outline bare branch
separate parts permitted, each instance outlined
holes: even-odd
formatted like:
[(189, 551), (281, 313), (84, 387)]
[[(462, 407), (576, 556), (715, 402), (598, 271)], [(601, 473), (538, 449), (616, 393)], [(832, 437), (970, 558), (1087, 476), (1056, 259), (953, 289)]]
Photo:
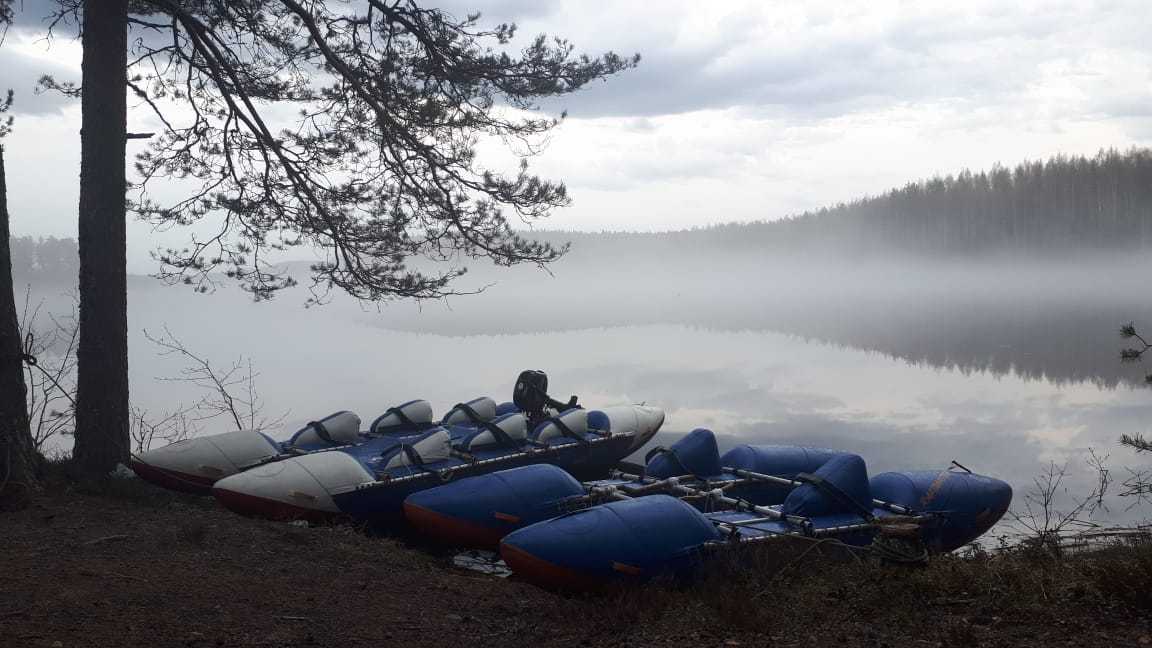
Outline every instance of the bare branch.
[[(241, 357), (226, 367), (215, 366), (207, 359), (193, 352), (165, 326), (161, 336), (153, 336), (147, 330), (143, 332), (146, 338), (161, 349), (160, 355), (174, 355), (184, 359), (188, 363), (177, 376), (157, 378), (161, 380), (190, 383), (207, 393), (193, 406), (177, 408), (173, 413), (197, 423), (223, 416), (238, 430), (245, 429), (263, 430), (279, 424), (285, 418), (286, 413), (270, 421), (262, 415), (264, 407), (256, 387), (256, 380), (259, 374), (253, 370), (252, 360)], [(167, 422), (170, 417), (164, 417), (160, 422)]]
[[(1033, 487), (1022, 496), (1019, 507), (1010, 514), (1015, 524), (1025, 535), (1025, 545), (1048, 552), (1059, 553), (1061, 536), (1072, 527), (1097, 526), (1089, 518), (1102, 503), (1112, 480), (1107, 472), (1098, 476), (1097, 486), (1088, 495), (1078, 496), (1069, 493), (1064, 483), (1067, 473), (1067, 464), (1059, 465), (1051, 461), (1041, 474), (1033, 480)], [(1103, 465), (1102, 460), (1093, 451), (1088, 464), (1099, 470)], [(1061, 504), (1062, 499), (1068, 503)]]

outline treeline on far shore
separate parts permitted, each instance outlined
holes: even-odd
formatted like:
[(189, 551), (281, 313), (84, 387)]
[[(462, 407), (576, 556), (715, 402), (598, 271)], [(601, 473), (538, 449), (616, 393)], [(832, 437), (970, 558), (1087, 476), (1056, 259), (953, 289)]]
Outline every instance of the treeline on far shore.
[(1073, 249), (1128, 249), (1152, 247), (1152, 149), (1132, 149), (1126, 152), (1103, 150), (1093, 157), (1057, 155), (1044, 161), (1027, 161), (1010, 168), (998, 166), (986, 171), (971, 171), (914, 182), (876, 197), (869, 197), (777, 222), (773, 231), (779, 238), (801, 242), (826, 241), (828, 245), (862, 250), (893, 248), (916, 252), (964, 254), (991, 251), (1052, 252)]
[(16, 277), (27, 278), (76, 279), (79, 269), (78, 249), (76, 240), (71, 238), (14, 236), (10, 238), (11, 257), (13, 273)]
[[(774, 221), (726, 224), (661, 233), (540, 231), (529, 234), (530, 238), (557, 243), (571, 242), (573, 255), (584, 259), (636, 261), (640, 257), (667, 259), (679, 251), (694, 256), (706, 249), (749, 257), (787, 258), (796, 255), (826, 254), (833, 258), (886, 258), (893, 254), (935, 259), (994, 255), (1065, 258), (1069, 252), (1102, 253), (1152, 250), (1152, 149), (1134, 148), (1126, 151), (1102, 150), (1094, 156), (1058, 155), (1045, 160), (1023, 162), (1013, 167), (998, 166), (916, 181), (877, 196), (871, 196)], [(77, 241), (69, 238), (19, 236), (11, 238), (13, 268), (15, 276), (76, 277), (78, 269)]]
[(1152, 247), (1152, 149), (1134, 148), (1126, 151), (1102, 150), (1094, 156), (1057, 155), (1046, 160), (1026, 161), (1012, 167), (1000, 166), (915, 181), (877, 196), (870, 196), (774, 221), (723, 224), (668, 233), (603, 232), (594, 234), (571, 232), (546, 232), (537, 237), (547, 240), (571, 240), (575, 251), (585, 244), (602, 254), (618, 248), (630, 255), (677, 249), (694, 252), (706, 248), (757, 255), (785, 256), (798, 253), (824, 252), (834, 256), (875, 257), (897, 254), (936, 258), (993, 255), (1032, 256), (1060, 256), (1070, 251), (1099, 252), (1146, 250)]

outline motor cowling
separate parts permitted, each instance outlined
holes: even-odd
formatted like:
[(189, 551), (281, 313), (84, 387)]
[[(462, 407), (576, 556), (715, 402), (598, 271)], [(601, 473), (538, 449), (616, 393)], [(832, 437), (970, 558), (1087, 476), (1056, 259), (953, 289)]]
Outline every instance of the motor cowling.
[(577, 407), (577, 396), (571, 396), (568, 402), (564, 403), (551, 398), (548, 394), (548, 378), (545, 372), (538, 370), (525, 370), (520, 373), (514, 387), (513, 402), (533, 421), (545, 418), (545, 410), (549, 408), (558, 412), (563, 411)]

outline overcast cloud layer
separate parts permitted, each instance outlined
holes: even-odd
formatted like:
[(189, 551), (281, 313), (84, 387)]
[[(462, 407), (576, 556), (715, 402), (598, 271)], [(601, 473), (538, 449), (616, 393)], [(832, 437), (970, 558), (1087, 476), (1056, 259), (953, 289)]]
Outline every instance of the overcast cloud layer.
[[(483, 22), (517, 21), (523, 41), (539, 31), (565, 36), (583, 50), (643, 54), (640, 67), (546, 108), (570, 113), (535, 166), (542, 174), (567, 181), (575, 203), (546, 222), (548, 228), (666, 230), (733, 220), (770, 219), (883, 190), (926, 175), (1052, 155), (1152, 144), (1152, 11), (1145, 1), (962, 3), (840, 2), (796, 3), (667, 1), (657, 4), (627, 0), (440, 2), (455, 14), (484, 11)], [(79, 80), (79, 47), (64, 37), (53, 40), (50, 48), (31, 31), (41, 3), (28, 1), (29, 12), (0, 48), (0, 86), (17, 89), (18, 124), (7, 145), (14, 229), (19, 233), (68, 235), (75, 231), (79, 117), (76, 106), (57, 97), (33, 94), (32, 87), (41, 73)], [(139, 225), (132, 232), (133, 258), (143, 261), (148, 231)], [(142, 110), (132, 118), (134, 128), (149, 119)]]

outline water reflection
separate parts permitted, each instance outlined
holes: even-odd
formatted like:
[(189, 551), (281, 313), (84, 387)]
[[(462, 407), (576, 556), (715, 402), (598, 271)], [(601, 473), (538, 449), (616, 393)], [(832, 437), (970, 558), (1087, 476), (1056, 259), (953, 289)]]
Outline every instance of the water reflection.
[[(144, 280), (134, 285), (130, 303), (132, 393), (134, 402), (156, 413), (194, 399), (187, 385), (154, 380), (180, 372), (178, 360), (158, 356), (139, 332), (167, 326), (190, 347), (223, 364), (245, 355), (260, 372), (258, 384), (270, 416), (288, 411), (287, 430), (334, 410), (353, 409), (366, 419), (408, 398), (428, 398), (439, 411), (479, 394), (508, 399), (515, 375), (525, 367), (548, 370), (555, 395), (577, 394), (590, 406), (640, 401), (665, 407), (669, 416), (658, 443), (666, 443), (698, 426), (718, 432), (723, 449), (739, 443), (791, 443), (827, 446), (860, 452), (873, 472), (901, 468), (944, 468), (953, 459), (977, 471), (1005, 478), (1022, 492), (1049, 461), (1069, 464), (1068, 492), (1089, 492), (1094, 477), (1083, 462), (1088, 447), (1110, 455), (1117, 474), (1142, 460), (1115, 444), (1121, 434), (1147, 433), (1152, 416), (1152, 393), (1125, 385), (1140, 373), (1116, 362), (1118, 324), (1149, 314), (1145, 305), (1073, 294), (1013, 303), (1003, 294), (953, 288), (935, 296), (922, 292), (881, 300), (845, 292), (793, 294), (788, 301), (768, 297), (763, 286), (751, 285), (737, 298), (730, 287), (711, 291), (700, 278), (672, 298), (660, 289), (622, 291), (606, 279), (593, 297), (573, 299), (563, 294), (494, 292), (480, 301), (455, 301), (450, 312), (435, 303), (419, 314), (406, 305), (380, 313), (344, 302), (306, 311), (290, 298), (258, 305), (231, 291), (197, 297)], [(1110, 515), (1116, 522), (1142, 519), (1144, 512), (1113, 500)], [(483, 330), (520, 332), (482, 335)]]
[(366, 318), (373, 326), (456, 335), (572, 330), (593, 327), (672, 323), (726, 331), (774, 331), (858, 349), (874, 350), (912, 362), (970, 373), (986, 371), (1060, 383), (1091, 381), (1107, 387), (1140, 381), (1144, 373), (1118, 363), (1119, 326), (1130, 321), (1152, 323), (1152, 302), (1142, 298), (1152, 259), (1137, 256), (1066, 263), (985, 261), (962, 264), (812, 264), (800, 259), (735, 258), (704, 252), (698, 257), (593, 262), (587, 259), (565, 260), (554, 269), (555, 276), (520, 268), (501, 274), (482, 274), (474, 280), (478, 286), (494, 282), (481, 299), (458, 299), (446, 304), (400, 305)]
[[(873, 472), (902, 469), (943, 469), (955, 460), (978, 472), (999, 476), (1011, 482), (1019, 495), (1028, 489), (1050, 461), (1069, 468), (1059, 504), (1067, 505), (1076, 494), (1089, 494), (1097, 477), (1086, 461), (1090, 447), (1107, 456), (1115, 475), (1123, 476), (1125, 464), (1140, 466), (1142, 459), (1117, 446), (1119, 434), (1145, 431), (1152, 418), (1152, 394), (1142, 389), (1109, 389), (1090, 383), (1062, 384), (987, 373), (966, 374), (906, 363), (880, 354), (809, 343), (778, 334), (709, 332), (684, 328), (645, 327), (610, 333), (621, 337), (666, 338), (678, 351), (659, 368), (616, 363), (604, 372), (592, 368), (565, 374), (571, 382), (592, 387), (597, 376), (611, 375), (601, 383), (604, 388), (642, 400), (661, 403), (670, 410), (666, 430), (652, 443), (666, 445), (696, 426), (710, 427), (719, 433), (722, 451), (740, 443), (776, 443), (826, 446), (861, 453)], [(1109, 497), (1100, 521), (1127, 522), (1144, 520), (1147, 510), (1127, 507), (1132, 502)]]

